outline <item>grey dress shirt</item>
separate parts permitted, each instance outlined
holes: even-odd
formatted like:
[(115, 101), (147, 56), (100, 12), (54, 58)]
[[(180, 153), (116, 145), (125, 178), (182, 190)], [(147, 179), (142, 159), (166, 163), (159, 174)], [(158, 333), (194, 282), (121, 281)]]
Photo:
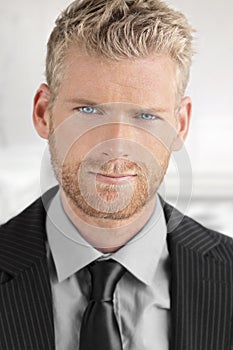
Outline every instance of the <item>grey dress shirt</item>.
[(158, 195), (156, 199), (155, 209), (151, 217), (139, 233), (125, 245), (116, 252), (109, 254), (104, 254), (97, 250), (84, 240), (66, 214), (61, 203), (59, 191), (50, 203), (46, 223), (48, 239), (47, 250), (53, 301), (55, 336), (56, 350), (77, 350), (79, 346), (79, 335), (82, 316), (88, 303), (91, 287), (90, 275), (86, 267), (89, 263), (97, 259), (105, 259), (110, 258), (117, 261), (125, 267), (127, 271), (117, 285), (114, 295), (114, 310), (119, 324), (123, 345), (123, 350), (168, 350), (169, 336), (170, 303), (169, 286), (169, 256), (166, 243), (167, 229), (163, 211)]

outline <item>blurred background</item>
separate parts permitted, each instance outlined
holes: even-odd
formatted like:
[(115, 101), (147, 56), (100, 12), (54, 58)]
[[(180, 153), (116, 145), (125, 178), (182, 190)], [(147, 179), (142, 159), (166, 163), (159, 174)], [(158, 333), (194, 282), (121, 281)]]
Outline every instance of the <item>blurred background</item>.
[[(167, 3), (184, 12), (196, 30), (195, 39), (195, 54), (187, 95), (191, 95), (193, 102), (193, 113), (190, 133), (184, 150), (173, 159), (161, 190), (166, 199), (184, 212), (207, 226), (233, 237), (233, 71), (233, 20), (233, 0), (206, 0), (202, 2), (194, 0), (169, 0)], [(13, 0), (9, 2), (0, 1), (0, 40), (1, 44), (0, 67), (0, 203), (0, 223), (4, 222), (19, 212), (41, 194), (40, 183), (41, 160), (47, 144), (45, 140), (40, 139), (34, 130), (31, 117), (33, 96), (40, 83), (45, 81), (44, 74), (44, 67), (47, 39), (53, 27), (55, 18), (71, 1), (65, 0), (23, 0), (19, 1)], [(45, 154), (45, 163), (49, 164), (49, 157)]]

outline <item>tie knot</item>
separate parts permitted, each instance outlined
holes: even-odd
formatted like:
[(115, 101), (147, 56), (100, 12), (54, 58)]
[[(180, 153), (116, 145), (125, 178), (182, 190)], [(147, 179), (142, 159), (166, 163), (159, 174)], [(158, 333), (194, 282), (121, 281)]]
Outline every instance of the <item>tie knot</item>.
[(108, 301), (113, 300), (113, 296), (115, 288), (118, 282), (124, 273), (125, 272), (125, 268), (117, 262), (113, 260), (104, 260), (102, 261), (96, 261), (92, 263), (88, 266), (91, 275), (92, 283), (92, 287), (91, 300), (98, 301)]

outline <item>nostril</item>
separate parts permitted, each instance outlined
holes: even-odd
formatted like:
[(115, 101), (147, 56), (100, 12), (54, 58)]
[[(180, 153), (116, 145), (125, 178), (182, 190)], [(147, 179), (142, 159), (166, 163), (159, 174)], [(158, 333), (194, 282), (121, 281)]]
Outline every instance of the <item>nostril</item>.
[(111, 150), (107, 153), (108, 152), (104, 152), (102, 153), (104, 156), (117, 158), (121, 157), (126, 158), (130, 156), (127, 154), (123, 154), (123, 152)]

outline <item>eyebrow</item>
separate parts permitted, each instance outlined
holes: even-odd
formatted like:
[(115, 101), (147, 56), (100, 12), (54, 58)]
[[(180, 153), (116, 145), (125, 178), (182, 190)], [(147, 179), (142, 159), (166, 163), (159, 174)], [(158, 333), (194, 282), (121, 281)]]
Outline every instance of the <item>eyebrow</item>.
[(76, 104), (87, 105), (97, 105), (100, 103), (93, 101), (89, 100), (80, 98), (81, 99), (75, 99), (77, 98), (72, 99), (69, 99), (64, 102)]
[(150, 114), (159, 114), (168, 113), (168, 110), (167, 110), (163, 108), (159, 108), (157, 109), (153, 107), (141, 106), (137, 109), (137, 108), (131, 110), (136, 112), (139, 111)]
[[(164, 108), (156, 108), (147, 106), (139, 105), (137, 106), (139, 107), (132, 108), (131, 111), (134, 112), (142, 112), (150, 114), (159, 114), (168, 113), (168, 110)], [(110, 103), (101, 103), (94, 101), (86, 99), (80, 98), (72, 98), (74, 99), (69, 99), (64, 102), (75, 104), (79, 104), (82, 105), (89, 106), (106, 105)], [(127, 104), (128, 103), (122, 102), (123, 103)], [(119, 103), (121, 103), (120, 101)], [(128, 104), (130, 104), (129, 102)]]

